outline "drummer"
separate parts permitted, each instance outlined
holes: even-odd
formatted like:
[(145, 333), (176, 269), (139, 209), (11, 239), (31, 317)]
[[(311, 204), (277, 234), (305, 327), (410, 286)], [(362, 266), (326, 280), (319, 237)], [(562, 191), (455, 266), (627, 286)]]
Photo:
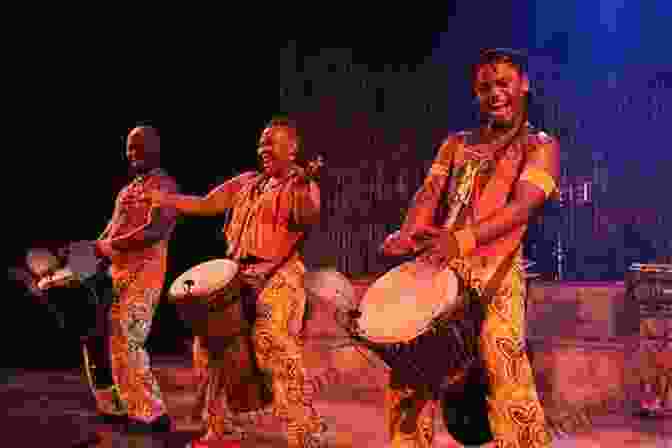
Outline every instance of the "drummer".
[[(559, 146), (557, 140), (534, 128), (527, 122), (527, 102), (529, 84), (521, 54), (510, 50), (483, 50), (472, 71), (472, 87), (483, 119), (480, 128), (451, 135), (442, 144), (423, 184), (415, 195), (406, 219), (400, 230), (389, 236), (383, 245), (383, 252), (390, 255), (411, 254), (428, 247), (419, 259), (443, 267), (451, 267), (490, 302), (487, 307), (479, 344), (488, 379), (488, 417), (494, 440), (490, 446), (511, 448), (528, 447), (549, 447), (551, 442), (538, 396), (530, 363), (525, 352), (524, 308), (525, 286), (521, 264), (521, 244), (530, 217), (556, 190), (559, 168)], [(393, 447), (430, 447), (433, 440), (433, 417), (435, 403), (416, 387), (396, 383), (394, 373), (385, 398)]]
[[(240, 263), (241, 278), (252, 290), (252, 300), (256, 307), (256, 318), (252, 337), (258, 365), (270, 377), (274, 400), (273, 410), (285, 423), (290, 448), (319, 446), (323, 438), (324, 427), (309, 397), (304, 396), (304, 369), (300, 335), (306, 300), (302, 279), (305, 269), (301, 254), (301, 247), (308, 230), (319, 221), (320, 213), (320, 191), (316, 182), (299, 163), (299, 138), (296, 127), (288, 120), (271, 120), (261, 135), (257, 152), (261, 170), (244, 173), (227, 181), (203, 197), (168, 194), (154, 190), (151, 195), (156, 206), (174, 208), (186, 215), (218, 215), (231, 208), (231, 218), (224, 230), (228, 245), (228, 256)], [(205, 416), (207, 433), (192, 446), (207, 446), (207, 442), (239, 437), (245, 430), (241, 427), (234, 428), (234, 416), (226, 404), (226, 398), (217, 375), (226, 375), (220, 370), (210, 368), (209, 385)], [(193, 350), (207, 358), (202, 342), (197, 339)], [(239, 436), (231, 436), (235, 428)]]
[(134, 179), (119, 192), (111, 221), (96, 242), (96, 251), (99, 256), (109, 259), (114, 295), (109, 316), (109, 343), (114, 386), (97, 391), (97, 403), (100, 412), (108, 414), (127, 414), (127, 431), (145, 433), (171, 431), (171, 422), (158, 383), (151, 370), (145, 344), (151, 328), (155, 309), (158, 304), (166, 273), (168, 242), (175, 225), (175, 212), (171, 209), (151, 209), (149, 202), (144, 199), (144, 192), (155, 190), (177, 192), (177, 185), (173, 178), (160, 168), (160, 139), (158, 129), (148, 126), (138, 126), (129, 132), (126, 143), (126, 153)]

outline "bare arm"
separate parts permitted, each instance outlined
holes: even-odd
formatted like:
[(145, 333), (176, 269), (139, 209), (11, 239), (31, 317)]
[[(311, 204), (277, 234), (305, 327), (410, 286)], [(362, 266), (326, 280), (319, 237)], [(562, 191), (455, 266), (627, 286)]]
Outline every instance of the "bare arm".
[(170, 194), (163, 197), (159, 201), (162, 206), (173, 208), (182, 214), (188, 215), (205, 216), (217, 216), (233, 206), (232, 201), (235, 195), (242, 187), (246, 182), (257, 174), (253, 172), (247, 172), (225, 182), (211, 191), (205, 197), (189, 195)]
[(528, 157), (520, 179), (516, 184), (512, 200), (509, 204), (492, 215), (475, 224), (471, 229), (475, 238), (476, 245), (486, 244), (499, 238), (518, 227), (528, 222), (533, 213), (543, 205), (547, 198), (553, 194), (558, 185), (560, 168), (559, 157), (559, 146), (557, 141), (553, 140), (539, 145)]

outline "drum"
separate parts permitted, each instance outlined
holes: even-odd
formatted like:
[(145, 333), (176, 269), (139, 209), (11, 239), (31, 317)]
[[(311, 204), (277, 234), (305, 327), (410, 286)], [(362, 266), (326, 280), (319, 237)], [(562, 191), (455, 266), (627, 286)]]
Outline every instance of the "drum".
[(477, 291), (467, 287), (451, 268), (442, 270), (422, 262), (410, 261), (391, 270), (376, 281), (365, 293), (358, 311), (359, 316), (353, 326), (354, 337), (382, 359), (394, 372), (395, 382), (428, 389), (435, 399), (441, 399), (444, 423), (451, 435), (461, 443), (469, 445), (483, 444), (493, 440), (487, 413), (487, 381), (478, 349), (478, 341), (485, 314), (485, 308)]
[(80, 281), (85, 281), (97, 274), (103, 267), (103, 261), (96, 256), (94, 241), (84, 240), (70, 243), (67, 248), (67, 266), (71, 271), (75, 273)]
[(467, 290), (453, 270), (449, 268), (442, 270), (423, 262), (409, 261), (393, 269), (374, 282), (364, 295), (358, 311), (359, 316), (353, 326), (355, 337), (376, 354), (392, 369), (400, 380), (409, 384), (426, 386), (437, 395), (455, 383), (461, 384), (468, 369), (474, 365), (478, 357), (477, 343), (484, 314), (483, 307), (472, 289)]
[(95, 242), (85, 240), (70, 243), (60, 251), (67, 260), (65, 267), (61, 267), (58, 258), (45, 249), (34, 249), (30, 251), (27, 257), (28, 264), (32, 271), (41, 277), (38, 283), (38, 288), (45, 290), (57, 287), (74, 287), (84, 283), (102, 273), (105, 263), (96, 256), (95, 249)]
[(243, 285), (238, 275), (239, 266), (235, 261), (227, 259), (217, 259), (199, 264), (181, 275), (172, 283), (168, 295), (169, 301), (175, 304), (179, 315), (192, 330), (195, 335), (217, 337), (231, 337), (244, 333), (250, 329), (250, 323), (244, 316), (242, 305), (240, 298)]
[(249, 303), (253, 301), (252, 293), (238, 277), (239, 265), (230, 259), (216, 259), (198, 265), (179, 276), (171, 285), (168, 296), (170, 301), (175, 304), (179, 315), (191, 328), (209, 354), (209, 366), (220, 368), (221, 381), (226, 392), (228, 406), (235, 412), (247, 412), (262, 409), (272, 402), (272, 395), (265, 378), (257, 364), (250, 335), (253, 322), (250, 312), (244, 309), (244, 303)]
[(43, 277), (57, 270), (61, 265), (61, 261), (47, 249), (41, 248), (33, 248), (28, 251), (26, 255), (26, 264), (32, 273), (34, 275), (39, 278)]

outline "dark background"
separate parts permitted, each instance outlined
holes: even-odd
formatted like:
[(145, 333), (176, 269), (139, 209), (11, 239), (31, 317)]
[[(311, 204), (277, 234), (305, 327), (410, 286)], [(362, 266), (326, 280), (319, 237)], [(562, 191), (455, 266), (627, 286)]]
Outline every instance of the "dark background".
[[(28, 247), (46, 247), (54, 250), (72, 240), (95, 239), (110, 218), (116, 193), (129, 180), (124, 153), (124, 136), (138, 122), (150, 122), (161, 129), (163, 167), (175, 177), (183, 193), (204, 194), (225, 179), (256, 166), (256, 141), (270, 117), (287, 112), (278, 105), (278, 52), (289, 40), (278, 36), (261, 42), (246, 42), (233, 47), (195, 45), (177, 55), (165, 49), (137, 54), (130, 48), (112, 56), (83, 61), (77, 52), (58, 55), (59, 69), (28, 86), (22, 84), (21, 95), (6, 143), (11, 159), (7, 163), (7, 222), (5, 246), (9, 266), (21, 265)], [(39, 368), (76, 367), (81, 359), (76, 333), (58, 328), (56, 316), (27, 296), (19, 284), (10, 281), (5, 297), (3, 333), (7, 342), (2, 359), (3, 367)], [(355, 46), (359, 57), (372, 63), (412, 59), (420, 61), (429, 54), (438, 36), (431, 32), (416, 32), (407, 37), (375, 34), (362, 41), (354, 35), (346, 38), (326, 34), (299, 38), (306, 55), (324, 46)], [(171, 243), (167, 287), (181, 273), (200, 262), (223, 255), (226, 247), (221, 239), (222, 218), (180, 219)], [(189, 332), (177, 317), (172, 306), (164, 302), (159, 309), (149, 341), (151, 353), (183, 353)]]
[[(298, 11), (256, 11), (257, 16), (275, 22), (271, 28), (262, 20), (217, 16), (218, 26), (202, 24), (203, 35), (180, 28), (164, 36), (128, 44), (97, 44), (88, 50), (84, 35), (74, 45), (45, 37), (30, 51), (21, 51), (7, 72), (15, 78), (4, 86), (6, 95), (17, 100), (6, 104), (5, 163), (5, 252), (10, 266), (20, 263), (28, 247), (58, 247), (69, 240), (95, 239), (111, 215), (115, 195), (127, 180), (123, 138), (137, 121), (151, 120), (161, 129), (164, 166), (186, 193), (203, 194), (233, 174), (254, 167), (256, 141), (268, 118), (283, 111), (302, 117), (308, 152), (329, 149), (334, 163), (357, 179), (379, 161), (386, 161), (401, 139), (396, 130), (410, 130), (408, 160), (421, 164), (433, 157), (435, 146), (449, 131), (472, 125), (474, 117), (466, 69), (480, 47), (521, 47), (549, 61), (538, 70), (546, 79), (535, 79), (538, 106), (531, 120), (560, 138), (566, 171), (580, 175), (592, 173), (591, 157), (597, 152), (604, 153), (610, 183), (600, 200), (615, 210), (599, 239), (591, 230), (595, 210), (577, 209), (570, 252), (572, 280), (621, 279), (627, 263), (661, 255), (672, 243), (664, 224), (655, 237), (633, 218), (670, 214), (670, 202), (665, 200), (672, 161), (664, 127), (669, 123), (672, 62), (664, 40), (653, 35), (671, 18), (672, 9), (661, 1), (645, 5), (599, 2), (587, 6), (577, 0), (556, 7), (547, 2), (444, 2), (429, 9), (407, 6), (368, 11), (331, 7)], [(75, 340), (57, 328), (55, 318), (11, 283), (3, 302), (4, 364), (13, 367), (77, 366), (80, 354)], [(170, 269), (166, 284), (196, 263), (223, 255), (224, 243), (218, 239), (222, 218), (181, 220), (171, 244)], [(165, 302), (160, 307), (149, 344), (153, 352), (182, 353), (188, 332)], [(569, 227), (549, 208), (549, 225), (531, 228), (533, 258), (549, 272), (555, 269), (552, 252), (557, 228)], [(351, 48), (350, 60), (333, 62), (359, 65), (361, 80), (371, 84), (368, 93), (349, 86), (346, 76), (307, 66), (312, 57), (328, 68), (332, 62), (320, 50), (327, 48)], [(383, 139), (375, 154), (366, 154), (368, 131)], [(330, 108), (335, 98), (343, 125), (334, 126)], [(285, 19), (295, 14), (301, 23), (314, 29), (310, 33)], [(284, 87), (302, 90), (282, 99)], [(331, 245), (317, 246), (320, 252), (337, 253)], [(414, 67), (408, 75), (399, 74), (399, 65)], [(354, 250), (348, 258), (366, 258)], [(296, 58), (285, 58), (292, 45)], [(357, 165), (368, 156), (368, 169)], [(608, 84), (613, 90), (595, 88)]]

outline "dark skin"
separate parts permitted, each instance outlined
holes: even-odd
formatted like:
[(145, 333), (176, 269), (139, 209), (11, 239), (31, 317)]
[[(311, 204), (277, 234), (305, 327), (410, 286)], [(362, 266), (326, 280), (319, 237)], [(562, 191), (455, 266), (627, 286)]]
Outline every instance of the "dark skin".
[[(138, 246), (138, 241), (142, 241), (142, 245), (150, 245), (161, 239), (175, 218), (175, 214), (173, 210), (165, 208), (154, 208), (149, 223), (131, 234), (125, 235), (112, 239), (106, 238), (105, 231), (103, 237), (96, 241), (96, 251), (100, 256), (110, 258), (115, 252), (128, 250)], [(138, 174), (145, 173), (159, 167), (160, 161), (160, 149), (158, 135), (153, 128), (140, 128), (132, 129), (127, 139), (126, 154), (131, 170)]]
[[(382, 248), (384, 254), (394, 256), (407, 255), (425, 248), (429, 256), (449, 260), (459, 255), (459, 249), (452, 231), (439, 228), (433, 225), (434, 214), (448, 180), (447, 176), (431, 174), (414, 196), (407, 218), (400, 231), (387, 238)], [(525, 97), (529, 90), (529, 82), (513, 65), (503, 63), (482, 66), (478, 71), (474, 83), (474, 90), (481, 112), (490, 118), (490, 126), (483, 126), (480, 130), (481, 136), (487, 140), (497, 138), (498, 134), (504, 133), (521, 120), (525, 112)], [(471, 228), (474, 234), (477, 246), (489, 243), (503, 236), (527, 222), (534, 213), (546, 200), (545, 192), (538, 186), (525, 180), (515, 183), (512, 201), (492, 215), (474, 224)], [(555, 141), (544, 144), (528, 156), (525, 167), (534, 167), (546, 172), (557, 182), (559, 177), (559, 145)]]

